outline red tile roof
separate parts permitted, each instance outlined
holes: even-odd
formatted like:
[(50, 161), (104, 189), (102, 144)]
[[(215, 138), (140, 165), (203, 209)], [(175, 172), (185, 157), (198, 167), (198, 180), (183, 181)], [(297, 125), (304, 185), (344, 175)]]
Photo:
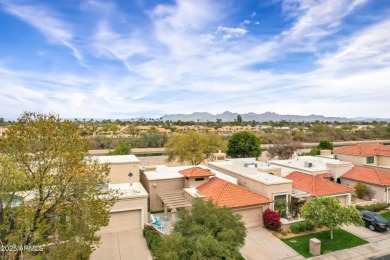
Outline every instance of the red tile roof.
[(342, 178), (348, 179), (356, 181), (363, 182), (380, 186), (390, 186), (390, 173), (389, 171), (385, 171), (377, 168), (361, 166), (354, 166), (354, 167), (343, 175)]
[(333, 176), (332, 175), (328, 173), (320, 173), (322, 174), (317, 174), (317, 176), (324, 178), (329, 179)]
[(293, 188), (306, 192), (314, 196), (323, 196), (335, 194), (345, 193), (349, 193), (353, 191), (353, 189), (349, 187), (327, 180), (317, 175), (313, 175), (296, 171), (295, 171), (284, 177), (293, 181)]
[(187, 169), (179, 171), (180, 173), (186, 177), (204, 177), (212, 176), (216, 175), (210, 172), (210, 171), (200, 167), (192, 167)]
[(273, 202), (274, 201), (259, 194), (255, 193), (240, 186), (221, 179), (216, 177), (214, 177), (206, 183), (202, 185), (197, 188), (198, 193), (207, 197), (207, 199), (211, 200), (218, 206), (226, 206), (230, 208), (234, 208), (241, 207), (265, 204)]
[(360, 144), (352, 146), (345, 147), (337, 149), (334, 149), (333, 152), (335, 154), (346, 154), (363, 156), (372, 155), (386, 155), (390, 156), (390, 147), (385, 145), (379, 144), (375, 143), (377, 144)]

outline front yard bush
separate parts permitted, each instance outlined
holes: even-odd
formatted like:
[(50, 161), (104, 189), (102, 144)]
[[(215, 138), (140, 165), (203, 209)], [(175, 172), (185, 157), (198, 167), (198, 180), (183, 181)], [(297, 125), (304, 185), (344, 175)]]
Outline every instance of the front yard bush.
[(264, 212), (263, 217), (263, 219), (265, 227), (271, 230), (277, 231), (281, 228), (280, 213), (268, 209)]
[(150, 226), (145, 226), (143, 232), (148, 248), (153, 252), (151, 253), (155, 252), (162, 242), (162, 238), (161, 238), (159, 233), (154, 227)]
[(301, 232), (300, 227), (300, 223), (293, 223), (290, 227), (290, 228), (292, 232), (292, 233), (297, 234), (300, 232)]
[(304, 222), (293, 223), (290, 227), (292, 233), (297, 234), (301, 232), (310, 231), (314, 230), (316, 226), (312, 223), (307, 221), (302, 221)]
[(374, 203), (376, 204), (371, 204), (363, 206), (356, 205), (356, 209), (361, 210), (365, 210), (375, 212), (377, 212), (388, 208), (388, 205), (385, 203)]
[(281, 232), (282, 235), (285, 236), (288, 234), (287, 230), (286, 229), (282, 229)]

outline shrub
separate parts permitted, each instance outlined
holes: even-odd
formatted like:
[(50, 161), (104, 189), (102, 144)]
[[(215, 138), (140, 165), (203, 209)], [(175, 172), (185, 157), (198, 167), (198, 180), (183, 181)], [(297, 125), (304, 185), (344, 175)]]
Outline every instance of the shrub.
[(145, 226), (143, 232), (148, 248), (153, 252), (155, 252), (162, 242), (162, 238), (160, 237), (159, 233), (154, 227), (150, 226)]
[(288, 234), (287, 230), (286, 229), (282, 229), (281, 232), (282, 235), (285, 236)]
[(376, 204), (371, 204), (363, 206), (356, 205), (356, 209), (361, 210), (365, 210), (375, 212), (377, 212), (385, 209), (389, 207), (388, 206), (386, 203), (374, 203)]
[(280, 217), (280, 213), (268, 209), (264, 212), (263, 217), (263, 219), (265, 227), (271, 230), (277, 231), (280, 229), (281, 225)]
[(368, 190), (367, 186), (364, 184), (359, 183), (357, 184), (356, 184), (354, 188), (355, 188), (355, 191), (356, 195), (359, 199), (363, 199), (367, 194)]
[(305, 232), (306, 230), (306, 221), (304, 221), (299, 223), (298, 224), (298, 225), (300, 232)]
[(287, 229), (287, 233), (290, 233), (288, 234), (292, 233), (292, 230), (291, 229)]
[(147, 231), (152, 231), (156, 229), (152, 226), (149, 226), (145, 225), (143, 230), (143, 234), (144, 238)]
[(293, 223), (290, 227), (290, 228), (292, 232), (292, 233), (297, 234), (300, 232), (300, 223)]

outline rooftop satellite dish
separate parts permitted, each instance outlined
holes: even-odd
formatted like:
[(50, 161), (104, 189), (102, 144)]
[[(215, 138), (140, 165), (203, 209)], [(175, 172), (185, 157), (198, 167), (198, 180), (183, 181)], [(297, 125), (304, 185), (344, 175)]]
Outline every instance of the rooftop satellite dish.
[(128, 176), (127, 174), (128, 178), (132, 178), (133, 176), (134, 175), (130, 172), (129, 174), (128, 172)]

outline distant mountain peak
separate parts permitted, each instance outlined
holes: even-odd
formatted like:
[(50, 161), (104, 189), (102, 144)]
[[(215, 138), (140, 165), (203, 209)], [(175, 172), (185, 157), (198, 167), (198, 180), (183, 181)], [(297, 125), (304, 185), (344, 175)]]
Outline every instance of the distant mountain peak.
[(179, 121), (177, 120), (186, 121), (193, 121), (195, 122), (199, 120), (200, 122), (213, 121), (220, 119), (224, 122), (232, 122), (237, 119), (237, 116), (240, 115), (244, 121), (256, 121), (260, 122), (269, 121), (276, 121), (285, 120), (295, 122), (299, 122), (303, 121), (312, 122), (317, 120), (322, 121), (333, 121), (344, 122), (353, 121), (356, 119), (350, 119), (343, 117), (326, 117), (322, 115), (318, 115), (312, 114), (307, 116), (297, 115), (281, 115), (274, 112), (267, 111), (266, 113), (258, 114), (253, 112), (245, 113), (236, 113), (229, 111), (222, 112), (224, 113), (214, 115), (208, 112), (195, 112), (191, 114), (180, 114), (164, 115), (162, 120), (166, 120)]

